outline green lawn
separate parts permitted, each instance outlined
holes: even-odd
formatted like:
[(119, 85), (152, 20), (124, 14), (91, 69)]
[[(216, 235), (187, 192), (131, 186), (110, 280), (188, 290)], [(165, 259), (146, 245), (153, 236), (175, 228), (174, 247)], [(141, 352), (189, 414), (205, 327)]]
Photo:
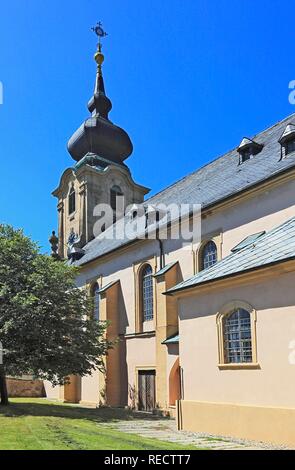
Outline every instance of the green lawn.
[(122, 433), (102, 426), (102, 422), (108, 422), (120, 419), (136, 419), (131, 413), (125, 410), (116, 410), (104, 408), (100, 409), (92, 409), (62, 404), (41, 399), (11, 399), (9, 407), (0, 407), (0, 450), (125, 450), (181, 450), (190, 449), (174, 444), (140, 437), (135, 435)]

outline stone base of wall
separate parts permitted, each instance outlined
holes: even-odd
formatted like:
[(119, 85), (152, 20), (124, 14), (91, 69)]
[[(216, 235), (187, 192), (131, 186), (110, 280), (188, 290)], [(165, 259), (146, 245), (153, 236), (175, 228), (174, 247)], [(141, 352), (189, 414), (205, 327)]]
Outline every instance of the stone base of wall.
[(177, 409), (176, 406), (171, 406), (173, 405), (169, 406), (169, 415), (170, 417), (175, 419), (176, 417), (176, 413)]
[(295, 449), (295, 408), (284, 408), (236, 405), (233, 404), (202, 402), (182, 400), (177, 402), (177, 417), (178, 429), (200, 432), (222, 436), (232, 437), (283, 445)]
[(8, 394), (10, 398), (17, 397), (29, 397), (33, 398), (44, 397), (46, 396), (43, 381), (39, 380), (27, 380), (21, 379), (7, 378), (7, 382)]

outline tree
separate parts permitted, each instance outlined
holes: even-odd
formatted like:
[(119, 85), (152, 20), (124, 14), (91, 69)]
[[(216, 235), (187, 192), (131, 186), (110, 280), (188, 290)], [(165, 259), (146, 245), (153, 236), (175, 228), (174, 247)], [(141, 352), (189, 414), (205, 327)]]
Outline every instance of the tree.
[(54, 385), (66, 383), (70, 375), (88, 375), (95, 369), (103, 370), (104, 357), (111, 346), (107, 341), (104, 334), (107, 325), (94, 320), (92, 313), (93, 304), (87, 294), (86, 290), (77, 288), (75, 282), (77, 268), (70, 266), (65, 262), (57, 261), (46, 255), (41, 254), (37, 245), (24, 235), (21, 230), (16, 230), (7, 225), (0, 225), (0, 341), (4, 351), (3, 362), (0, 366), (0, 391), (2, 404), (8, 404), (6, 385), (6, 375), (18, 376), (24, 374), (31, 374), (43, 380), (48, 380)]

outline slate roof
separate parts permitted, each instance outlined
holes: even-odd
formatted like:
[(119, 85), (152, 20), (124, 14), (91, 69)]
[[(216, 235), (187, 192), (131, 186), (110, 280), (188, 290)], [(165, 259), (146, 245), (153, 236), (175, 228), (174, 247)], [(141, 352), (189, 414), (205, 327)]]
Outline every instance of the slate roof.
[(118, 280), (114, 280), (116, 281), (113, 281), (100, 288), (99, 291), (100, 294), (105, 292), (106, 291), (111, 287), (117, 283), (118, 282), (120, 281)]
[[(234, 195), (283, 172), (295, 166), (295, 152), (289, 154), (287, 158), (281, 160), (281, 147), (278, 141), (288, 124), (295, 124), (295, 113), (251, 138), (259, 144), (263, 144), (262, 151), (246, 162), (239, 164), (239, 154), (236, 148), (209, 163), (163, 190), (145, 201), (150, 204), (162, 203), (167, 204), (175, 203), (180, 204), (201, 204), (203, 209)], [(85, 255), (74, 264), (82, 265), (131, 242), (129, 239), (108, 240), (104, 238), (107, 232), (91, 241), (84, 247)]]
[(268, 232), (256, 239), (253, 243), (238, 251), (232, 253), (214, 265), (200, 272), (191, 278), (180, 283), (167, 291), (167, 294), (175, 292), (184, 289), (193, 287), (198, 285), (230, 276), (230, 275), (242, 273), (249, 270), (262, 267), (274, 263), (294, 258), (295, 260), (295, 216), (284, 223)]
[(168, 264), (164, 267), (158, 271), (154, 274), (154, 277), (159, 277), (163, 275), (167, 272), (174, 266), (179, 262), (177, 261), (173, 262), (172, 262)]
[(250, 235), (237, 244), (237, 245), (230, 250), (233, 252), (234, 252), (238, 251), (243, 248), (249, 245), (254, 243), (256, 239), (265, 234), (265, 231), (263, 231), (253, 234)]
[(161, 343), (163, 344), (178, 344), (179, 342), (179, 333), (175, 334), (177, 335), (173, 335), (173, 336), (168, 338)]

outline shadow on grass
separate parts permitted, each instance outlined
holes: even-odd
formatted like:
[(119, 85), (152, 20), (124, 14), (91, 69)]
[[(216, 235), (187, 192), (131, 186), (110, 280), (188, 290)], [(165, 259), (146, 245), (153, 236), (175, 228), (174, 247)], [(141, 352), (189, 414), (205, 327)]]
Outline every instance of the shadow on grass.
[(39, 399), (34, 400), (32, 399), (18, 399), (16, 400), (11, 400), (9, 406), (0, 406), (0, 417), (5, 417), (16, 418), (25, 416), (48, 417), (53, 417), (73, 419), (86, 420), (97, 422), (108, 422), (120, 420), (129, 420), (144, 419), (148, 421), (162, 420), (167, 418), (150, 414), (138, 412), (134, 412), (130, 410), (121, 408), (110, 408), (106, 407), (96, 408), (87, 408), (66, 404)]

